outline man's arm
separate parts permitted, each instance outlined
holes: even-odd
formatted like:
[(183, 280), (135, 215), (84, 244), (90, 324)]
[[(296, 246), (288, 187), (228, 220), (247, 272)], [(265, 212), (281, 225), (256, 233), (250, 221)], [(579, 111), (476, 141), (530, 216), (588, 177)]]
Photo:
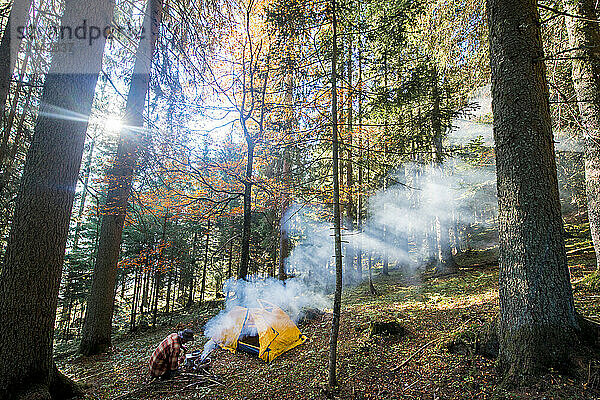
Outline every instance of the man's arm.
[(180, 352), (179, 363), (183, 363), (185, 361), (185, 357), (187, 352), (187, 348), (183, 345), (181, 345), (180, 348)]

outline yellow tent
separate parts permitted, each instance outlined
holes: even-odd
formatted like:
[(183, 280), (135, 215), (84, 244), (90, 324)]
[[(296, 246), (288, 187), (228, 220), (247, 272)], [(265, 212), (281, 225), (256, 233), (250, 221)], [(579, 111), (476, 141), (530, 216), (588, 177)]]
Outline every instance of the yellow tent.
[(234, 352), (238, 350), (257, 355), (268, 363), (284, 352), (291, 349), (304, 342), (306, 338), (283, 310), (275, 305), (259, 299), (260, 308), (247, 308), (236, 306), (225, 315), (219, 334), (211, 338), (221, 347)]

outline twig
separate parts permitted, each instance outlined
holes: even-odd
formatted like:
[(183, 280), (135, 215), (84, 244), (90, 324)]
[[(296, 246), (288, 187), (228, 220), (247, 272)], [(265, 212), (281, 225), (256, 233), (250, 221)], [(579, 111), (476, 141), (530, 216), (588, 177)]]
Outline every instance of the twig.
[(182, 391), (180, 392), (188, 391), (197, 390), (197, 388), (182, 388), (180, 389), (171, 389), (167, 390), (157, 391), (152, 392), (153, 395), (159, 394), (163, 395), (172, 394), (176, 391)]
[(403, 391), (410, 389), (413, 386), (418, 382), (420, 381), (418, 379), (416, 380), (412, 383), (406, 387), (402, 388), (402, 392)]
[(584, 16), (573, 14), (568, 13), (557, 9), (555, 8), (539, 4), (538, 3), (538, 7), (545, 10), (553, 12), (556, 14), (561, 15), (572, 18), (580, 19), (589, 22), (600, 22), (600, 20), (588, 18)]
[(397, 371), (409, 362), (426, 348), (430, 345), (436, 341), (434, 340), (431, 341), (422, 346), (399, 365), (391, 369), (390, 371), (393, 372)]
[(204, 378), (209, 381), (217, 384), (222, 386), (226, 386), (224, 384), (214, 379), (207, 377)]
[(185, 386), (184, 389), (188, 388), (189, 387), (194, 386), (205, 383), (201, 381), (197, 381), (195, 382), (194, 382)]
[(141, 391), (144, 389), (145, 389), (150, 386), (150, 383), (146, 384), (144, 384), (144, 385), (138, 388), (128, 392), (120, 395), (114, 398), (113, 400), (120, 400), (128, 397), (133, 394)]

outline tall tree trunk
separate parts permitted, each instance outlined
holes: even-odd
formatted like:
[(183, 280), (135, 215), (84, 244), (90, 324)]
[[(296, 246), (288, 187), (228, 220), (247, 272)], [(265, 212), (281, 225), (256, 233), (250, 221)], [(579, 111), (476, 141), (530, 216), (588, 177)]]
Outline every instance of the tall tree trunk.
[(175, 300), (176, 298), (178, 302), (182, 297), (183, 296), (185, 296), (185, 286), (187, 282), (183, 269), (182, 265), (178, 270), (176, 284), (176, 295)]
[[(172, 289), (171, 305), (170, 310), (172, 314), (175, 310), (175, 303), (177, 298), (178, 300), (177, 281), (178, 275), (179, 275), (177, 266), (175, 265), (172, 270), (172, 276), (171, 276), (173, 288), (172, 286)], [(170, 319), (171, 321), (172, 315), (171, 314), (169, 321)]]
[(140, 306), (140, 313), (141, 317), (144, 317), (145, 309), (148, 307), (149, 289), (150, 272), (148, 255), (149, 249), (147, 249), (147, 252), (144, 257), (143, 278), (143, 288), (141, 301)]
[(337, 349), (341, 312), (341, 297), (343, 282), (343, 268), (342, 251), (340, 199), (339, 168), (339, 155), (338, 126), (337, 115), (338, 111), (337, 102), (337, 68), (336, 64), (337, 54), (337, 31), (336, 0), (332, 0), (332, 14), (333, 36), (331, 70), (332, 104), (331, 106), (332, 130), (333, 175), (333, 208), (334, 222), (336, 273), (336, 284), (334, 298), (332, 327), (330, 339), (330, 345), (328, 375), (328, 384), (331, 391), (337, 386), (336, 368)]
[(274, 248), (271, 252), (272, 268), (272, 270), (270, 276), (274, 278), (276, 273), (277, 254), (277, 250), (275, 249)]
[(63, 324), (62, 335), (65, 340), (69, 340), (70, 336), (69, 333), (71, 322), (71, 318), (74, 300), (74, 296), (70, 296), (67, 311), (65, 314), (65, 318)]
[[(349, 232), (353, 232), (355, 228), (354, 223), (356, 212), (353, 195), (354, 196), (353, 188), (354, 184), (353, 165), (353, 94), (352, 79), (353, 69), (352, 64), (353, 48), (350, 36), (349, 39), (349, 44), (347, 65), (348, 81), (349, 88), (348, 93), (347, 134), (346, 152), (348, 158), (346, 162), (346, 181), (348, 189), (348, 196), (346, 212), (346, 227)], [(352, 283), (355, 279), (354, 274), (354, 268), (355, 248), (348, 242), (345, 249), (345, 266), (344, 275), (348, 283)]]
[(141, 286), (141, 277), (140, 266), (137, 266), (135, 270), (134, 287), (132, 301), (132, 305), (130, 317), (130, 331), (136, 331), (137, 313), (137, 309), (139, 301), (140, 290)]
[(204, 297), (206, 286), (206, 278), (208, 261), (209, 243), (211, 224), (211, 222), (209, 218), (207, 224), (206, 238), (205, 251), (203, 265), (203, 270), (201, 286), (201, 303), (204, 299)]
[[(156, 289), (156, 267), (151, 265), (151, 269), (148, 273), (148, 293), (149, 291), (148, 298), (148, 314), (152, 320), (154, 302)], [(149, 322), (152, 323), (152, 321)]]
[(139, 132), (142, 128), (144, 104), (150, 79), (151, 62), (162, 16), (162, 0), (149, 0), (144, 19), (144, 27), (151, 27), (151, 34), (142, 38), (136, 53), (136, 59), (125, 111), (127, 128), (123, 130), (117, 151), (116, 158), (109, 174), (106, 208), (101, 223), (99, 245), (94, 273), (79, 351), (85, 355), (97, 354), (106, 351), (111, 345), (111, 329), (113, 314), (115, 280), (123, 226), (140, 146), (140, 137)]
[(17, 32), (17, 28), (21, 26), (26, 26), (29, 14), (29, 10), (31, 5), (31, 0), (20, 0), (14, 1), (0, 44), (0, 118), (3, 118), (7, 99), (10, 88), (11, 79), (18, 53), (19, 46), (21, 41), (18, 36), (12, 34)]
[[(433, 103), (432, 118), (431, 120), (433, 135), (434, 165), (435, 173), (441, 182), (444, 178), (443, 164), (444, 160), (443, 147), (443, 129), (441, 117), (441, 97), (439, 91), (439, 86), (437, 70), (434, 67), (434, 72), (432, 75), (432, 97)], [(459, 270), (455, 261), (452, 253), (448, 227), (447, 222), (442, 220), (440, 215), (436, 215), (435, 220), (436, 254), (435, 275), (445, 275), (455, 273)]]
[(233, 250), (233, 240), (231, 240), (230, 243), (228, 259), (228, 266), (227, 275), (227, 279), (230, 279), (232, 276), (232, 270)]
[[(388, 159), (387, 155), (388, 149), (388, 145), (387, 141), (389, 136), (389, 129), (388, 124), (389, 124), (387, 111), (385, 114), (384, 127), (384, 162), (386, 165), (384, 172), (385, 176), (383, 178), (383, 191), (385, 192), (388, 188), (388, 174), (387, 165)], [(383, 249), (382, 259), (382, 276), (389, 276), (389, 255), (388, 255), (387, 247)], [(384, 84), (385, 90), (388, 90), (388, 71), (387, 52), (384, 51), (383, 59), (384, 77)], [(387, 226), (383, 223), (382, 230), (382, 239), (384, 243), (387, 243)], [(385, 214), (387, 211), (388, 205), (385, 202), (383, 206)]]
[[(363, 201), (363, 192), (364, 188), (363, 179), (363, 154), (362, 111), (363, 88), (362, 73), (362, 55), (363, 41), (361, 35), (358, 47), (358, 111), (358, 135), (359, 141), (358, 145), (359, 153), (358, 158), (359, 162), (358, 169), (358, 184), (357, 207), (357, 225), (358, 231), (362, 233), (363, 229), (363, 210), (364, 206)], [(362, 274), (363, 254), (362, 250), (363, 245), (362, 241), (357, 250), (357, 273), (359, 280), (362, 280)], [(362, 9), (360, 20), (362, 23)]]
[(125, 291), (127, 282), (127, 271), (123, 269), (121, 277), (122, 276), (120, 288), (120, 294), (121, 300), (124, 300), (125, 295)]
[(368, 266), (369, 286), (369, 291), (371, 295), (376, 296), (377, 292), (374, 285), (372, 275), (372, 269), (373, 253), (369, 251), (368, 262)]
[(89, 180), (91, 172), (91, 166), (95, 144), (96, 136), (94, 136), (91, 141), (86, 162), (84, 169), (84, 179), (80, 202), (77, 214), (77, 221), (73, 238), (73, 242), (72, 249), (73, 252), (77, 250), (79, 241), (82, 224), (82, 219), (88, 190)]
[(238, 279), (246, 280), (250, 261), (250, 246), (251, 224), (252, 215), (251, 204), (252, 178), (254, 151), (255, 144), (253, 139), (250, 135), (250, 133), (246, 133), (247, 149), (247, 156), (246, 171), (244, 181), (244, 194), (243, 196), (244, 208), (242, 232), (240, 266), (238, 273)]
[[(177, 285), (177, 279), (180, 274), (180, 272), (177, 267), (176, 265), (173, 270), (173, 278), (172, 276), (173, 282), (173, 293), (171, 305), (171, 312), (175, 312), (175, 305), (176, 301), (179, 297), (179, 285)], [(172, 315), (171, 314), (170, 321), (172, 317)]]
[(172, 290), (172, 283), (173, 277), (172, 270), (170, 267), (167, 273), (167, 288), (166, 297), (165, 310), (165, 314), (169, 314), (170, 310), (170, 302)]
[(221, 297), (222, 281), (222, 264), (218, 262), (219, 271), (215, 275), (215, 293), (214, 291), (215, 296), (215, 300), (217, 300)]
[[(8, 143), (17, 113), (17, 108), (23, 87), (23, 82), (31, 54), (31, 43), (27, 52), (27, 53), (18, 73), (19, 77), (19, 81), (16, 86), (14, 94), (11, 103), (10, 109), (7, 117), (3, 116), (4, 123), (2, 138), (0, 145), (0, 166), (5, 170), (5, 165), (14, 161), (9, 158), (7, 160), (8, 154)], [(27, 110), (23, 107), (23, 111)]]
[[(404, 272), (407, 272), (409, 264), (408, 254), (409, 256), (408, 229), (408, 214), (404, 210), (402, 217), (406, 220), (403, 224), (397, 228), (398, 248), (401, 252), (401, 257), (397, 261), (399, 269)], [(399, 169), (398, 178), (401, 182), (407, 182), (406, 164)], [(409, 200), (410, 200), (408, 190), (402, 187), (402, 191), (399, 195), (403, 204), (408, 204)]]
[[(32, 85), (28, 89), (27, 96), (25, 100), (16, 130), (14, 140), (6, 157), (3, 163), (1, 163), (2, 174), (0, 178), (0, 194), (2, 193), (9, 183), (12, 174), (17, 164), (16, 155), (23, 144), (25, 135), (24, 128), (25, 119), (30, 106), (32, 95), (36, 89), (34, 87), (38, 79), (34, 76), (31, 80)], [(7, 132), (8, 135), (11, 132)]]
[[(242, 235), (241, 246), (241, 254), (240, 265), (238, 273), (238, 279), (246, 280), (248, 273), (250, 262), (250, 243), (252, 214), (251, 203), (252, 185), (253, 165), (255, 146), (255, 139), (252, 134), (248, 131), (247, 124), (247, 120), (251, 115), (244, 116), (243, 105), (240, 119), (247, 145), (247, 157), (246, 170), (244, 180), (244, 211)], [(258, 137), (261, 138), (264, 127), (265, 105), (266, 85), (267, 87), (269, 63), (267, 57), (267, 70), (264, 76), (261, 97), (262, 95)]]
[(78, 319), (77, 330), (78, 328), (77, 337), (81, 337), (81, 332), (83, 323), (82, 323), (85, 312), (86, 305), (84, 302), (80, 302), (80, 311)]
[[(36, 122), (33, 139), (28, 152), (16, 202), (12, 226), (0, 278), (0, 324), (5, 328), (0, 330), (0, 354), (4, 361), (0, 367), (0, 398), (66, 398), (74, 396), (74, 385), (57, 371), (52, 359), (52, 344), (60, 280), (75, 189), (82, 157), (87, 121), (55, 118), (56, 109), (89, 116), (104, 50), (104, 40), (100, 37), (92, 46), (76, 43), (71, 53), (56, 54), (46, 78), (41, 103), (41, 111)], [(74, 26), (80, 22), (81, 15), (86, 15), (90, 23), (104, 27), (112, 21), (113, 1), (97, 1), (91, 8), (89, 2), (78, 0), (66, 0), (62, 22), (64, 26)], [(19, 332), (20, 340), (15, 340), (14, 332)]]
[(289, 255), (290, 251), (290, 246), (288, 233), (284, 226), (285, 223), (286, 213), (290, 205), (289, 195), (290, 197), (290, 188), (289, 182), (290, 180), (290, 164), (288, 158), (287, 151), (284, 151), (283, 158), (283, 173), (282, 171), (284, 186), (282, 196), (280, 223), (279, 249), (278, 268), (278, 279), (284, 282), (287, 277), (285, 265), (285, 261)]
[(190, 307), (194, 301), (195, 280), (196, 264), (196, 254), (197, 238), (198, 236), (196, 231), (194, 234), (192, 245), (192, 261), (190, 281), (190, 285), (188, 294), (188, 298), (186, 303), (186, 307)]
[(510, 380), (537, 373), (548, 367), (564, 365), (574, 341), (577, 324), (564, 244), (549, 102), (537, 4), (536, 0), (487, 0), (492, 81), (492, 90), (499, 207), (500, 267), (499, 289), (500, 315), (498, 329), (500, 344), (499, 366)]
[(598, 19), (595, 0), (563, 0), (565, 11), (570, 14), (585, 17), (579, 18), (565, 17), (567, 30), (569, 38), (569, 48), (578, 49), (572, 61), (572, 77), (582, 122), (585, 129), (585, 174), (588, 216), (590, 224), (590, 229), (595, 251), (597, 263), (597, 270), (600, 271), (600, 32), (598, 28)]
[[(155, 327), (156, 325), (158, 313), (158, 305), (160, 297), (162, 283), (163, 271), (163, 266), (164, 254), (166, 250), (166, 236), (169, 212), (167, 208), (164, 216), (160, 246), (161, 246), (156, 264), (155, 277), (154, 301), (153, 305), (152, 326)], [(168, 303), (168, 297), (167, 300)]]
[(160, 289), (162, 281), (162, 272), (160, 266), (158, 263), (154, 272), (154, 287), (153, 291), (152, 320), (152, 327), (156, 327), (158, 312), (158, 305), (160, 297)]
[[(284, 147), (282, 158), (282, 176), (283, 186), (281, 195), (282, 201), (280, 213), (279, 231), (280, 229), (279, 244), (278, 273), (278, 279), (284, 282), (287, 277), (285, 265), (285, 261), (289, 255), (290, 249), (290, 243), (287, 230), (284, 228), (286, 213), (290, 205), (291, 186), (290, 157), (287, 147)], [(286, 83), (286, 90), (285, 101), (287, 109), (286, 128), (286, 134), (289, 138), (293, 137), (294, 126), (295, 128), (294, 119), (293, 88), (293, 77), (292, 72), (288, 72)]]

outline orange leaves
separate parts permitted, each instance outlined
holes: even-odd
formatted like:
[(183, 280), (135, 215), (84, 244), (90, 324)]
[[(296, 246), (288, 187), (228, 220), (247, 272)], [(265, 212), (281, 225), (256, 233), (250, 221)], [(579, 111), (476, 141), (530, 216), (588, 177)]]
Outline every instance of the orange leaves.
[(127, 270), (130, 269), (142, 268), (142, 272), (158, 271), (165, 272), (171, 269), (176, 260), (171, 256), (169, 262), (165, 262), (164, 252), (173, 245), (171, 241), (165, 241), (154, 247), (141, 251), (139, 254), (122, 259), (118, 263), (118, 268)]

